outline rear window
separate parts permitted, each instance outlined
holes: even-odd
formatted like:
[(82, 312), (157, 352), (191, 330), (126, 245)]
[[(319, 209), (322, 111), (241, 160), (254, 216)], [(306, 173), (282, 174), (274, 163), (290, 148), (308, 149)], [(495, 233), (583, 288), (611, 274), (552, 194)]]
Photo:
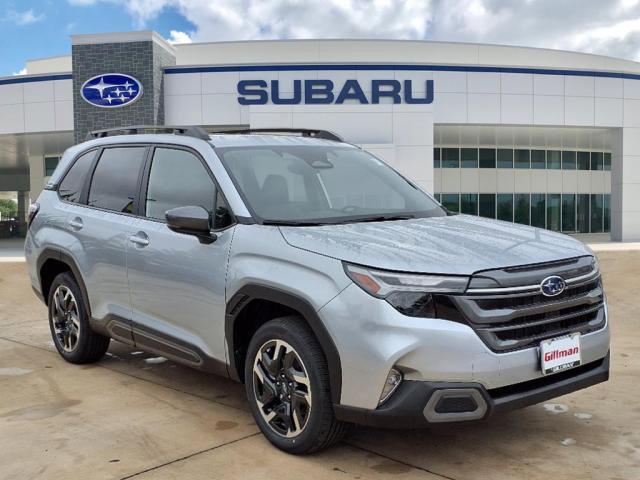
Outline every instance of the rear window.
[(146, 147), (118, 147), (104, 149), (93, 175), (87, 205), (123, 213), (134, 213), (134, 200), (138, 190), (138, 176), (144, 160)]
[(59, 195), (63, 200), (75, 203), (79, 203), (81, 198), (82, 190), (96, 153), (97, 151), (93, 150), (78, 157), (67, 173), (62, 181), (58, 190)]

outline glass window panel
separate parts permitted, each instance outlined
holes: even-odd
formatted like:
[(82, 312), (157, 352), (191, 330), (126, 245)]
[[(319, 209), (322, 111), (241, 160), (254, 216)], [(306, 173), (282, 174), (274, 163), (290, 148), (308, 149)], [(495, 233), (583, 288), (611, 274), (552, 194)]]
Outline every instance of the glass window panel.
[(496, 168), (496, 149), (490, 148), (492, 149), (486, 148), (479, 148), (479, 164), (480, 168)]
[(478, 148), (461, 148), (461, 168), (478, 168)]
[(513, 168), (513, 150), (509, 149), (497, 149), (497, 168)]
[(547, 194), (547, 229), (556, 231), (560, 231), (561, 227), (560, 218), (561, 220), (561, 211), (560, 207), (561, 201), (561, 194)]
[(58, 192), (61, 198), (64, 200), (75, 203), (79, 203), (83, 188), (85, 184), (87, 175), (94, 159), (96, 152), (95, 150), (84, 154), (77, 158), (74, 163), (66, 174), (59, 187)]
[(577, 194), (576, 223), (576, 230), (580, 233), (588, 233), (590, 230), (589, 226), (590, 216), (590, 203), (588, 194)]
[(440, 152), (440, 148), (434, 148), (434, 168), (440, 168), (440, 159), (441, 161)]
[(576, 170), (576, 151), (562, 151), (562, 170)]
[(459, 148), (441, 148), (441, 168), (459, 168)]
[(108, 148), (104, 150), (96, 167), (92, 178), (88, 201), (87, 205), (123, 213), (133, 213), (134, 203), (138, 190), (138, 175), (144, 160), (146, 147), (119, 147), (117, 148)]
[(444, 207), (453, 212), (459, 212), (459, 194), (447, 194), (443, 193), (441, 202)]
[(546, 228), (546, 198), (545, 194), (537, 193), (539, 194), (531, 194), (531, 225), (537, 227), (542, 228)]
[(216, 194), (216, 188), (214, 183), (205, 167), (199, 159), (191, 153), (183, 150), (161, 148), (157, 148), (154, 153), (153, 160), (149, 175), (146, 200), (146, 216), (152, 218), (164, 221), (166, 211), (180, 206), (200, 206), (206, 209), (209, 213), (213, 213)]
[(44, 158), (45, 168), (45, 177), (48, 177), (52, 175), (59, 162), (60, 157), (54, 156), (52, 157), (46, 157)]
[(547, 150), (547, 169), (561, 169), (561, 152), (557, 150)]
[(497, 194), (497, 219), (502, 220), (513, 222), (513, 194)]
[(495, 219), (496, 217), (496, 194), (479, 194), (479, 215), (483, 217)]
[(562, 194), (562, 232), (576, 232), (576, 194)]
[(611, 154), (610, 152), (606, 152), (604, 153), (603, 162), (603, 169), (606, 171), (610, 171), (611, 169)]
[(603, 152), (592, 152), (591, 155), (591, 170), (603, 170)]
[(580, 170), (590, 170), (590, 152), (580, 151), (578, 152), (577, 153), (577, 168)]
[(531, 169), (546, 169), (546, 156), (544, 150), (531, 150)]
[(529, 225), (530, 221), (530, 198), (529, 194), (515, 194), (514, 199), (514, 222), (522, 224)]
[(460, 198), (460, 213), (474, 215), (478, 215), (478, 194), (461, 193)]
[(515, 149), (514, 152), (514, 168), (523, 169), (530, 169), (530, 151), (522, 149)]
[(603, 194), (593, 194), (590, 196), (591, 200), (591, 233), (599, 233), (603, 231)]
[(610, 232), (611, 228), (611, 210), (610, 212), (611, 206), (610, 204), (611, 200), (611, 195), (606, 193), (603, 197), (603, 232)]
[(435, 199), (439, 202), (441, 202), (441, 194), (439, 193), (435, 193), (434, 196)]

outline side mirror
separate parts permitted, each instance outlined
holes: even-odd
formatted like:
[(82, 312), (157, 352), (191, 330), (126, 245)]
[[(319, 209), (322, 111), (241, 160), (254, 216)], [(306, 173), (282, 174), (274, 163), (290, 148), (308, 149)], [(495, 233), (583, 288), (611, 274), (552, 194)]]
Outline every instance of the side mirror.
[(215, 234), (211, 232), (211, 217), (208, 211), (200, 206), (186, 206), (179, 207), (169, 210), (165, 213), (168, 228), (176, 232), (196, 236), (201, 243), (209, 244), (214, 242), (218, 238)]
[(231, 215), (229, 211), (226, 207), (220, 206), (216, 208), (214, 215), (213, 224), (214, 229), (218, 229), (226, 227), (232, 223), (232, 219)]

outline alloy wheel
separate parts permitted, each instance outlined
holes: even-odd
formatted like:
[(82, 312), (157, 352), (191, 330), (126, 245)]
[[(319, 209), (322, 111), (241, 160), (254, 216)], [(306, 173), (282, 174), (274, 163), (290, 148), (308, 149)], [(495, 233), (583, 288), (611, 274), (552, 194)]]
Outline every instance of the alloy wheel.
[(62, 349), (66, 352), (72, 352), (77, 347), (80, 335), (80, 323), (79, 308), (75, 297), (69, 288), (64, 285), (59, 285), (55, 291), (53, 297), (54, 302), (52, 315), (54, 333)]
[(311, 411), (312, 399), (310, 380), (305, 367), (299, 355), (291, 345), (281, 340), (270, 340), (262, 345), (256, 355), (253, 368), (253, 387), (255, 399), (262, 417), (272, 430), (278, 434), (287, 438), (291, 438), (300, 435), (308, 423)]

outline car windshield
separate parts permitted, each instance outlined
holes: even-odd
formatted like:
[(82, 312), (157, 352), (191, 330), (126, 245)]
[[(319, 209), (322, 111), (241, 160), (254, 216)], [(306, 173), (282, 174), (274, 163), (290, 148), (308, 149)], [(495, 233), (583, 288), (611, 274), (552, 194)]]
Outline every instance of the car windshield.
[(301, 225), (374, 221), (440, 216), (447, 215), (446, 211), (434, 200), (387, 165), (364, 151), (352, 147), (310, 146), (260, 146), (217, 148), (216, 151), (251, 210), (263, 223)]

